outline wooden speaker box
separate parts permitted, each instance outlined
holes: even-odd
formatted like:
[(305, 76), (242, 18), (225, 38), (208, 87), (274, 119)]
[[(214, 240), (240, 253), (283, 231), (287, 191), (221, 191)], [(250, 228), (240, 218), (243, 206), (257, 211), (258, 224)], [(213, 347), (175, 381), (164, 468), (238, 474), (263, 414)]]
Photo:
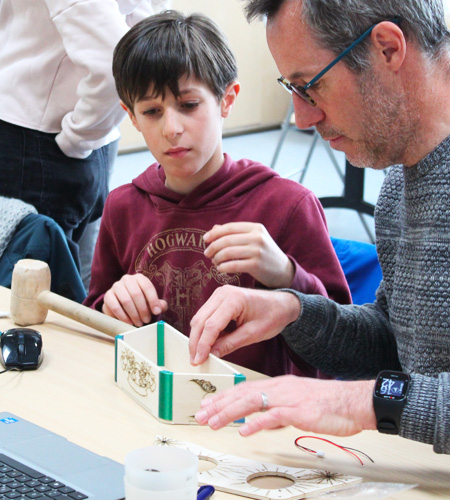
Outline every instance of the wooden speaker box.
[(245, 376), (241, 374), (228, 364), (212, 354), (202, 366), (192, 366), (189, 359), (188, 338), (180, 332), (164, 322), (159, 322), (115, 336), (115, 380), (118, 386), (145, 408), (154, 416), (163, 422), (175, 424), (196, 424), (194, 416), (200, 407), (201, 400), (209, 394), (225, 389), (245, 380)]

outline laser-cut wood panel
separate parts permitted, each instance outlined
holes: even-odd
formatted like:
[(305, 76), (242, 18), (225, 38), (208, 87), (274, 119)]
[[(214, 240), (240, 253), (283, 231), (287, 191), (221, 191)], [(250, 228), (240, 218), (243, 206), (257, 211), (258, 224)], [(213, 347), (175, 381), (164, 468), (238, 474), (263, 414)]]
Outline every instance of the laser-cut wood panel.
[(182, 424), (195, 424), (194, 414), (200, 407), (201, 400), (209, 394), (225, 389), (245, 380), (245, 377), (228, 364), (212, 354), (205, 363), (199, 366), (192, 366), (189, 361), (188, 338), (171, 326), (163, 322), (159, 322), (116, 336), (115, 359), (115, 379), (118, 386), (153, 415), (165, 423)]

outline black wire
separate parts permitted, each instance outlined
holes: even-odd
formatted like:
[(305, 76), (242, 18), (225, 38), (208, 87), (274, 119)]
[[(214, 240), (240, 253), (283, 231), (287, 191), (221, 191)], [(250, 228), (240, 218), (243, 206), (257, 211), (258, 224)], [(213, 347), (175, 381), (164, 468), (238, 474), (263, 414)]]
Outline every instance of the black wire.
[(18, 368), (14, 367), (9, 367), (7, 368), (2, 371), (0, 371), (0, 374), (2, 374), (9, 371), (15, 370), (20, 371)]
[(363, 451), (348, 447), (344, 446), (342, 447), (344, 448), (353, 451), (354, 451), (363, 455), (369, 459), (372, 463), (375, 463), (373, 459), (370, 456), (363, 452)]
[[(348, 450), (362, 455), (369, 459), (372, 463), (375, 463), (373, 459), (367, 454), (364, 452), (360, 450), (338, 444), (332, 441), (327, 440), (325, 439), (324, 441), (334, 445), (344, 450)], [(300, 448), (307, 452), (312, 453), (316, 453), (318, 452), (314, 450), (298, 444), (298, 441), (304, 437), (307, 438), (311, 438), (315, 439), (315, 437), (313, 436), (300, 436), (299, 438), (295, 439), (294, 443), (296, 447)], [(316, 439), (323, 440), (322, 438), (318, 438)], [(361, 460), (358, 458), (357, 456), (358, 460)], [(362, 463), (361, 461), (362, 465), (365, 465)]]

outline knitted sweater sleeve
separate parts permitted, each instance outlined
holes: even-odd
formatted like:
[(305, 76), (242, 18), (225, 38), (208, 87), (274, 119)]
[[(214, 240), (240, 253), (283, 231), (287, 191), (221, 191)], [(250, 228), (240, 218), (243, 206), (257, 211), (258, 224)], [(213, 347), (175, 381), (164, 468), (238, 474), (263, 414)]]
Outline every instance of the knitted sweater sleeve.
[(425, 443), (432, 444), (435, 452), (440, 453), (450, 454), (450, 372), (442, 372), (436, 377), (414, 374), (410, 375), (412, 379), (407, 401), (402, 414), (400, 425), (400, 436)]
[(374, 377), (383, 369), (400, 369), (395, 338), (383, 306), (383, 282), (377, 293), (377, 300), (374, 304), (356, 305), (340, 305), (324, 297), (313, 295), (306, 295), (290, 290), (300, 299), (302, 311), (297, 321), (289, 325), (282, 334), (291, 349), (308, 362), (319, 369), (333, 376), (346, 379), (369, 379)]

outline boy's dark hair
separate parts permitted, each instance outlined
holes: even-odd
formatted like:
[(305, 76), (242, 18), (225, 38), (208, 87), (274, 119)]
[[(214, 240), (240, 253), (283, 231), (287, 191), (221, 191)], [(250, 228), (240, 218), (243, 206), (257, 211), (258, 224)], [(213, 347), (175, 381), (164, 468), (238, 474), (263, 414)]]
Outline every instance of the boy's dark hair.
[(143, 98), (151, 85), (155, 97), (165, 94), (167, 87), (176, 97), (180, 97), (179, 80), (183, 77), (194, 77), (209, 88), (219, 101), (223, 96), (228, 85), (237, 78), (237, 68), (236, 61), (225, 36), (218, 26), (210, 19), (198, 13), (186, 16), (176, 11), (170, 10), (147, 18), (137, 24), (126, 33), (115, 48), (113, 60), (113, 73), (118, 94), (126, 106), (132, 111), (136, 102)]

